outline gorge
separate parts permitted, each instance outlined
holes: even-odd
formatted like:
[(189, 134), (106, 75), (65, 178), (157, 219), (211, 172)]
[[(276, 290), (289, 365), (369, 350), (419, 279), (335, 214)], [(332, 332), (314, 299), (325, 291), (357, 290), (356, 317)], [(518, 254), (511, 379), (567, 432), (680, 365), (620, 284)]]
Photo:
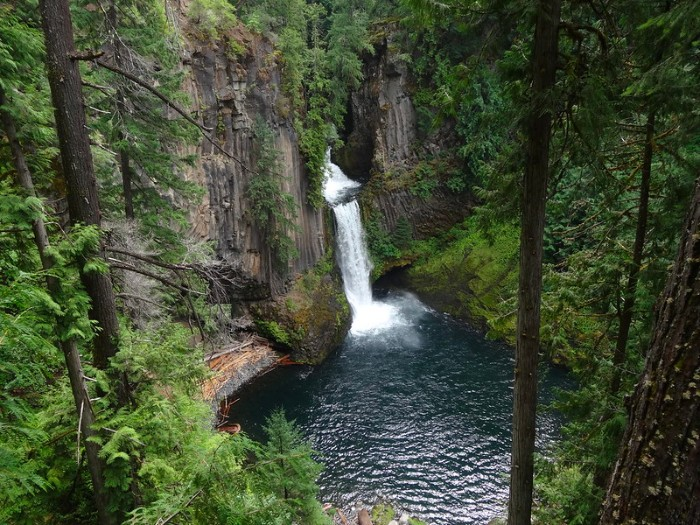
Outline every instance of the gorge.
[[(229, 416), (255, 438), (263, 438), (263, 422), (276, 408), (283, 408), (311, 442), (325, 468), (319, 479), (320, 497), (347, 512), (357, 506), (389, 502), (394, 506), (434, 525), (483, 524), (502, 512), (507, 492), (506, 477), (509, 458), (510, 407), (512, 391), (512, 352), (504, 344), (485, 341), (482, 335), (467, 326), (422, 304), (415, 296), (400, 290), (375, 290), (380, 297), (374, 300), (370, 282), (370, 267), (356, 197), (360, 184), (348, 179), (329, 159), (324, 192), (336, 215), (338, 260), (353, 317), (352, 329), (341, 346), (317, 367), (286, 367), (272, 371), (240, 392)], [(543, 451), (558, 437), (559, 419), (554, 413), (547, 412), (539, 420), (539, 445)], [(550, 401), (552, 388), (568, 385), (564, 371), (544, 366), (543, 403)]]
[(0, 1), (0, 523), (228, 525), (426, 525), (547, 525), (700, 524), (700, 353), (700, 188), (699, 49), (700, 5), (697, 1), (635, 2), (352, 0), (37, 0)]

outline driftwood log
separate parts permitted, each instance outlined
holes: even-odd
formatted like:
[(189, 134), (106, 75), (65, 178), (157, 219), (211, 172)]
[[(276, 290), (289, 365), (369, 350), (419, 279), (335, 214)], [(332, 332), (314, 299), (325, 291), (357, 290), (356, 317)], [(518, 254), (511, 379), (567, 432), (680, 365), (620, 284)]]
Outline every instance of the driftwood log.
[(365, 509), (361, 509), (358, 513), (358, 525), (372, 525), (372, 522), (369, 515), (368, 511)]

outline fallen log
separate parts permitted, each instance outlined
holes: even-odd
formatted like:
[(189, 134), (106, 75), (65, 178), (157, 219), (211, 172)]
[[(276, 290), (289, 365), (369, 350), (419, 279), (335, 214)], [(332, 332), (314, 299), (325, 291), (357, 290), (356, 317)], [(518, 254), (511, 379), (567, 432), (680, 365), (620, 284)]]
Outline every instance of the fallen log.
[(236, 423), (232, 424), (219, 426), (217, 428), (218, 431), (227, 433), (233, 435), (239, 433), (241, 430), (241, 425)]
[(341, 520), (342, 524), (345, 525), (349, 525), (349, 523), (343, 512), (339, 509), (336, 509), (336, 511)]
[(256, 341), (252, 338), (242, 343), (224, 350), (205, 356), (205, 361), (208, 362), (228, 354), (239, 351), (249, 346), (253, 345)]

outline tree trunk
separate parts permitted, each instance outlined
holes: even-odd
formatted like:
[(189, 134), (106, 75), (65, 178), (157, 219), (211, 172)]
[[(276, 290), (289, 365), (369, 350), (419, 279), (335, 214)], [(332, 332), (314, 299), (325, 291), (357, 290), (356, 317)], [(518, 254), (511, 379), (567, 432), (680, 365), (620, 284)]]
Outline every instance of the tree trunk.
[[(79, 431), (82, 435), (87, 457), (88, 466), (93, 486), (93, 491), (100, 525), (107, 525), (115, 523), (108, 511), (108, 499), (104, 484), (104, 465), (99, 456), (99, 446), (88, 439), (95, 435), (92, 427), (95, 420), (92, 406), (85, 382), (84, 375), (76, 339), (61, 340), (61, 334), (64, 330), (63, 319), (56, 317), (57, 334), (64, 357), (79, 421)], [(3, 108), (5, 102), (4, 91), (0, 87), (0, 116), (10, 147), (18, 182), (28, 196), (36, 197), (33, 181), (17, 136), (13, 119)], [(48, 253), (49, 243), (48, 234), (43, 220), (40, 216), (32, 224), (35, 242), (46, 276), (47, 287), (52, 298), (60, 303), (61, 293), (60, 282), (48, 272), (53, 266), (53, 262)]]
[(541, 294), (543, 241), (550, 139), (552, 115), (547, 99), (554, 84), (558, 44), (558, 29), (560, 13), (560, 0), (539, 0), (538, 5), (534, 49), (532, 58), (533, 78), (532, 95), (533, 101), (527, 124), (527, 153), (521, 205), (519, 300), (517, 328), (513, 420), (513, 434), (508, 521), (509, 525), (529, 525), (531, 521), (536, 406), (537, 402), (537, 366), (540, 341), (540, 298)]
[[(124, 147), (119, 148), (120, 165), (122, 176), (122, 182), (125, 210), (125, 218), (132, 221), (135, 217), (133, 205), (133, 197), (131, 171), (130, 162), (128, 153)], [(119, 89), (117, 94), (118, 100), (118, 107), (123, 110), (123, 94)], [(119, 132), (119, 139), (124, 141), (124, 136), (122, 132)]]
[(688, 215), (684, 225), (678, 257), (657, 307), (655, 326), (643, 375), (636, 388), (631, 406), (630, 419), (604, 501), (600, 525), (647, 523), (658, 525), (700, 524), (700, 388), (700, 245), (700, 179), (698, 179)]
[[(126, 219), (131, 220), (135, 218), (133, 206), (133, 197), (131, 171), (129, 154), (125, 147), (121, 146), (118, 150), (120, 162), (120, 169), (122, 176), (122, 185), (124, 201), (124, 209)], [(109, 4), (109, 8), (107, 12), (107, 22), (110, 27), (110, 45), (112, 52), (115, 65), (120, 69), (123, 64), (122, 55), (124, 46), (118, 35), (118, 14), (115, 0), (111, 0)], [(116, 104), (118, 121), (119, 119), (124, 124), (127, 112), (126, 110), (124, 90), (119, 80), (116, 87)], [(121, 142), (126, 138), (123, 131), (119, 129), (117, 138)]]
[[(77, 62), (74, 58), (75, 52), (71, 19), (67, 0), (40, 0), (40, 8), (46, 45), (48, 79), (50, 84), (62, 162), (62, 167), (68, 190), (68, 203), (71, 222), (100, 227), (101, 221), (97, 183), (94, 172), (84, 109), (80, 75)], [(96, 322), (98, 327), (94, 342), (93, 357), (95, 366), (105, 368), (110, 357), (114, 356), (118, 349), (119, 328), (116, 313), (116, 306), (110, 275), (81, 271), (81, 281), (91, 299), (90, 318)]]
[(635, 240), (633, 250), (633, 257), (629, 269), (628, 280), (625, 290), (623, 308), (620, 317), (620, 323), (613, 361), (613, 376), (610, 389), (612, 394), (616, 394), (619, 390), (621, 383), (623, 367), (626, 355), (626, 350), (636, 297), (637, 286), (643, 255), (647, 225), (651, 170), (653, 154), (653, 142), (655, 127), (655, 115), (652, 111), (647, 118), (644, 154), (641, 175), (640, 197)]

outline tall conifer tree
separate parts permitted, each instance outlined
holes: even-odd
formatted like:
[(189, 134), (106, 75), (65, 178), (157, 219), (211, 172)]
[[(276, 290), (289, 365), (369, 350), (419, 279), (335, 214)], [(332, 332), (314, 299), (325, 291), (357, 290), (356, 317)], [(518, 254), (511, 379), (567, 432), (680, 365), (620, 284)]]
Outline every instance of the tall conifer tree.
[(552, 122), (552, 112), (549, 99), (555, 80), (560, 10), (560, 0), (540, 0), (537, 4), (537, 14), (533, 52), (531, 60), (533, 79), (531, 94), (532, 102), (526, 125), (527, 138), (526, 161), (521, 200), (520, 265), (513, 416), (513, 437), (508, 521), (510, 525), (529, 525), (531, 521), (537, 393), (537, 367), (540, 342), (540, 304), (542, 281), (542, 263), (545, 210), (549, 164), (549, 147)]
[[(71, 16), (67, 0), (48, 1), (41, 0), (40, 7), (46, 47), (47, 70), (54, 108), (61, 155), (63, 175), (67, 183), (69, 213), (72, 224), (101, 226), (101, 217), (97, 183), (94, 171), (84, 107), (80, 75), (74, 41)], [(98, 331), (95, 338), (93, 355), (95, 366), (105, 368), (109, 359), (118, 352), (119, 328), (116, 313), (116, 305), (110, 275), (81, 268), (81, 280), (91, 300), (90, 316), (97, 324)]]

